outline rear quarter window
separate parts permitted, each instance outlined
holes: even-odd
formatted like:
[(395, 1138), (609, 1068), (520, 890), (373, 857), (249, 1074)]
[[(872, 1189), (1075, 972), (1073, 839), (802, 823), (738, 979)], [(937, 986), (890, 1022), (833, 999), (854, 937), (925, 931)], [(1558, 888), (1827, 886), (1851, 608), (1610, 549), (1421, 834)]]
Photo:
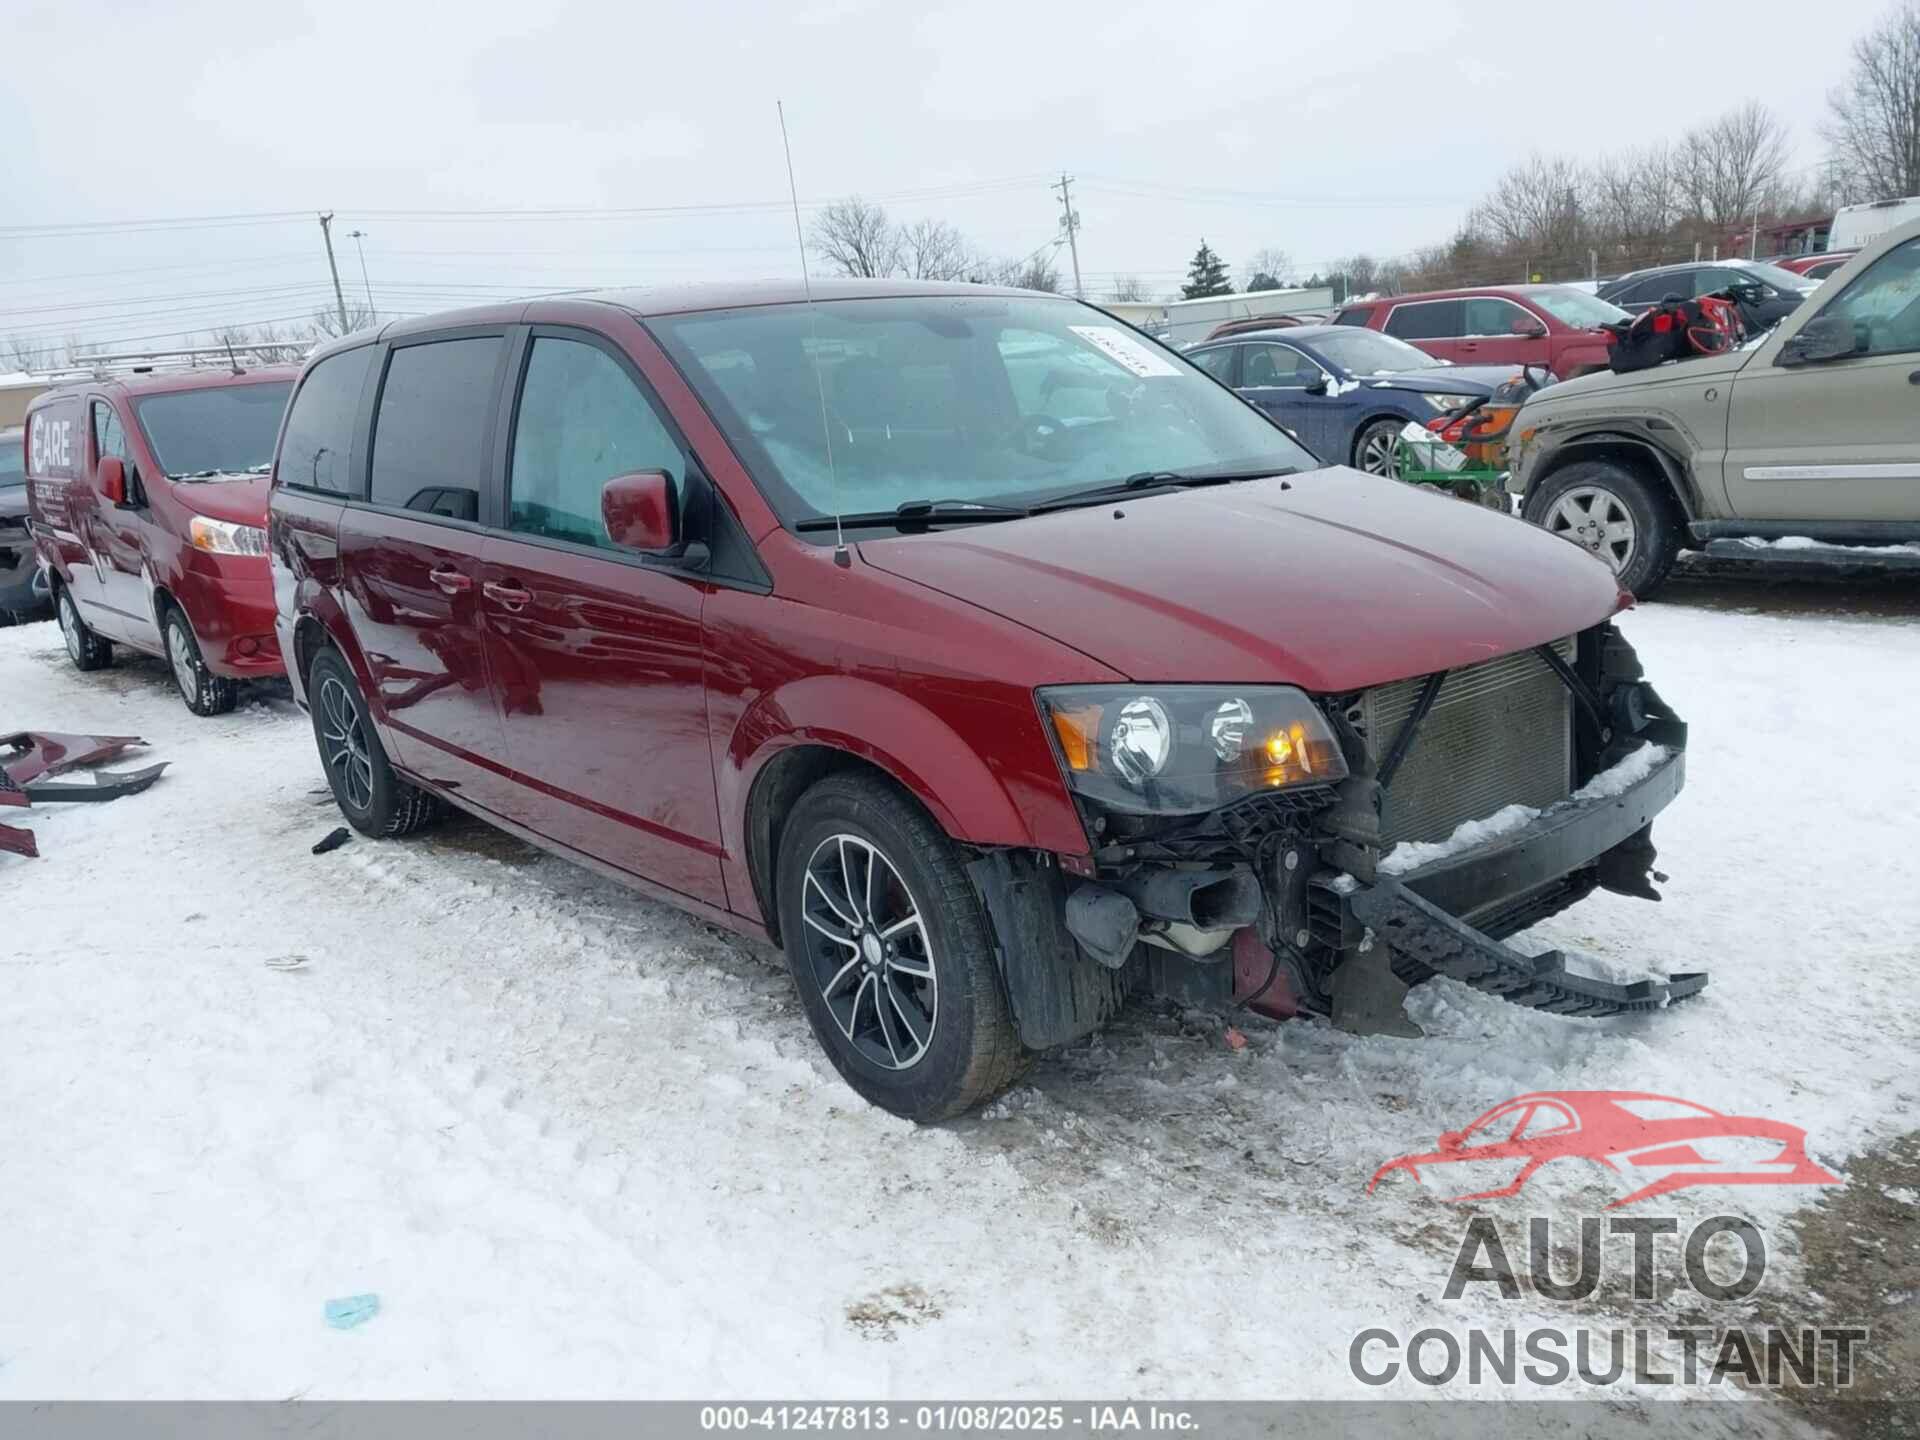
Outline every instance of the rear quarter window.
[(1369, 324), (1374, 306), (1358, 306), (1344, 309), (1335, 317), (1334, 324), (1365, 327)]
[(353, 491), (350, 457), (363, 389), (376, 348), (370, 345), (328, 356), (308, 370), (295, 394), (287, 417), (276, 466), (278, 482), (295, 488), (344, 495)]

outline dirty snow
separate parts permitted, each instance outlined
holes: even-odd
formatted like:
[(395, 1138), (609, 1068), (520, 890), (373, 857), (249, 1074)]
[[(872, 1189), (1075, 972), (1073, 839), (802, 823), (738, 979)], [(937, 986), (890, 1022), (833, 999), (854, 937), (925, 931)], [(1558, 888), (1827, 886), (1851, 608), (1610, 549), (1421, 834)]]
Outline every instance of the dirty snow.
[(1743, 548), (1759, 551), (1767, 550), (1813, 552), (1824, 554), (1877, 554), (1920, 555), (1920, 543), (1908, 543), (1889, 545), (1844, 545), (1821, 541), (1805, 536), (1786, 536), (1772, 539), (1753, 537), (1738, 537), (1737, 542)]
[[(1593, 1311), (1538, 1300), (1440, 1299), (1463, 1217), (1419, 1187), (1365, 1192), (1375, 1168), (1525, 1090), (1632, 1087), (1806, 1126), (1812, 1154), (1831, 1167), (1910, 1126), (1920, 1099), (1920, 864), (1911, 799), (1920, 789), (1920, 602), (1875, 621), (1842, 617), (1818, 589), (1792, 613), (1727, 613), (1693, 602), (1646, 605), (1623, 620), (1665, 698), (1692, 723), (1688, 789), (1657, 826), (1665, 904), (1601, 895), (1520, 938), (1589, 954), (1627, 974), (1711, 969), (1706, 995), (1667, 1012), (1593, 1024), (1519, 1009), (1440, 980), (1408, 998), (1426, 1039), (1352, 1038), (1315, 1023), (1271, 1023), (1194, 1011), (1140, 1004), (1099, 1035), (1050, 1057), (984, 1116), (924, 1131), (861, 1105), (821, 1059), (775, 960), (677, 913), (466, 822), (414, 839), (308, 852), (334, 824), (303, 716), (271, 696), (217, 720), (190, 717), (153, 661), (76, 675), (49, 624), (0, 632), (0, 725), (143, 733), (173, 769), (143, 797), (31, 812), (45, 859), (0, 858), (0, 1397), (1139, 1395), (1339, 1397), (1428, 1394), (1408, 1382), (1368, 1392), (1349, 1376), (1346, 1348), (1358, 1329), (1599, 1323)], [(1683, 1222), (1728, 1209), (1758, 1218), (1776, 1251), (1763, 1302), (1797, 1285), (1785, 1216), (1811, 1193), (1747, 1189), (1676, 1196)], [(1513, 1227), (1542, 1211), (1571, 1227), (1601, 1196), (1544, 1172), (1522, 1199), (1486, 1206)], [(327, 1325), (327, 1302), (371, 1296), (378, 1311), (350, 1330)]]

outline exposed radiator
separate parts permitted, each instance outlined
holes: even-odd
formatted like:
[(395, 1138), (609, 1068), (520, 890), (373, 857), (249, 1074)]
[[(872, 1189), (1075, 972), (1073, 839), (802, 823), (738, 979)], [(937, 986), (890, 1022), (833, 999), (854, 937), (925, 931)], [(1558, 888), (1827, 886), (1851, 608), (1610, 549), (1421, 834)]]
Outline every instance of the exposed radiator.
[[(1381, 824), (1383, 841), (1444, 839), (1463, 821), (1484, 817), (1513, 802), (1542, 808), (1569, 796), (1572, 786), (1572, 696), (1541, 657), (1530, 650), (1450, 672), (1385, 796)], [(1376, 762), (1384, 756), (1414, 705), (1426, 677), (1415, 677), (1363, 691), (1348, 712)], [(1571, 662), (1577, 642), (1569, 636), (1554, 647)]]

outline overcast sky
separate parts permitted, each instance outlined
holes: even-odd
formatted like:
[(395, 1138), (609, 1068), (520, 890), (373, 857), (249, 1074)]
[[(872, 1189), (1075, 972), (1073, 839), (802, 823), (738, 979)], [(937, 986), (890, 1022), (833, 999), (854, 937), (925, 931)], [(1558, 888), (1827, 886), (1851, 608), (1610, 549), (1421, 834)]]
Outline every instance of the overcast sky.
[[(1797, 166), (1816, 163), (1824, 94), (1844, 73), (1848, 43), (1886, 9), (1885, 0), (1614, 3), (1121, 3), (1072, 0), (709, 0), (696, 4), (599, 0), (474, 0), (114, 4), (110, 1), (8, 5), (0, 206), (0, 334), (177, 342), (182, 328), (302, 317), (331, 296), (315, 209), (333, 210), (344, 285), (364, 300), (356, 227), (380, 312), (417, 312), (532, 290), (669, 279), (797, 274), (774, 100), (785, 100), (803, 206), (858, 192), (902, 219), (941, 217), (997, 256), (1025, 255), (1058, 234), (1057, 174), (1072, 173), (1088, 294), (1125, 272), (1170, 291), (1202, 236), (1234, 267), (1265, 245), (1286, 249), (1305, 270), (1358, 250), (1387, 255), (1445, 239), (1496, 175), (1534, 150), (1593, 154), (1660, 140), (1751, 96), (1771, 104), (1794, 131)], [(600, 212), (559, 216), (422, 213), (545, 209)]]

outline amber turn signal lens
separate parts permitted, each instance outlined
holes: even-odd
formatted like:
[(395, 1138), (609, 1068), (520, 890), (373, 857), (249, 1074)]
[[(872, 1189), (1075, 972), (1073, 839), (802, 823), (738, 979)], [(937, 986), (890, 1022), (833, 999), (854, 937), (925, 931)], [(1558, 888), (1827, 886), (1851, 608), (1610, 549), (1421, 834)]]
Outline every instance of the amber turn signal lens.
[(1084, 706), (1070, 709), (1057, 709), (1051, 712), (1053, 725), (1069, 769), (1079, 773), (1095, 768), (1096, 742), (1101, 714), (1099, 706)]

